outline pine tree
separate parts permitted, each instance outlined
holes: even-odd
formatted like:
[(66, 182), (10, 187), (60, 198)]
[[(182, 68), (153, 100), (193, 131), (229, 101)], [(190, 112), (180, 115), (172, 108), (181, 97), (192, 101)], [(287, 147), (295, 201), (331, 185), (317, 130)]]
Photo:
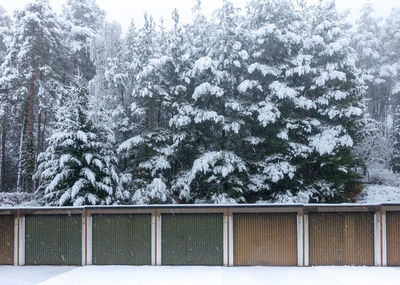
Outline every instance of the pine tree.
[(399, 59), (400, 57), (400, 36), (399, 32), (400, 26), (400, 7), (395, 7), (397, 8), (393, 8), (390, 14), (386, 19), (383, 30), (383, 34), (384, 36), (382, 42), (383, 48), (385, 51), (383, 58), (384, 63), (380, 70), (380, 74), (388, 78), (388, 82), (387, 87), (390, 91), (389, 96), (389, 102), (390, 106), (386, 108), (388, 108), (387, 114), (391, 113), (392, 117), (395, 110), (396, 106), (400, 105), (400, 75), (398, 71), (398, 67), (400, 63)]
[(249, 172), (249, 182), (247, 186), (250, 191), (245, 199), (250, 202), (259, 201), (272, 201), (279, 200), (279, 195), (284, 195), (293, 191), (295, 181), (296, 167), (291, 160), (291, 146), (295, 145), (290, 143), (288, 126), (300, 126), (301, 120), (299, 116), (303, 112), (298, 112), (293, 108), (294, 104), (296, 91), (289, 87), (286, 81), (285, 71), (291, 54), (296, 55), (299, 37), (298, 17), (289, 1), (253, 1), (249, 7), (245, 30), (247, 49), (243, 54), (246, 59), (245, 74), (237, 87), (242, 101), (240, 109), (246, 127), (243, 128), (242, 143), (243, 155), (246, 159)]
[[(187, 95), (186, 100), (183, 104), (175, 105), (177, 114), (171, 120), (171, 124), (179, 130), (185, 140), (186, 154), (182, 160), (183, 168), (174, 183), (173, 190), (177, 192), (180, 199), (185, 202), (206, 203), (234, 203), (244, 201), (243, 194), (246, 190), (246, 181), (247, 169), (244, 161), (237, 151), (241, 148), (237, 144), (241, 127), (243, 122), (237, 114), (237, 104), (238, 92), (236, 88), (241, 72), (243, 58), (239, 56), (244, 52), (239, 38), (240, 30), (237, 24), (237, 12), (231, 3), (226, 1), (216, 14), (218, 22), (214, 27), (212, 41), (208, 43), (193, 42), (195, 48), (199, 51), (209, 50), (208, 54), (204, 54), (199, 58), (193, 62), (189, 73)], [(202, 33), (202, 28), (208, 25), (204, 20), (197, 31), (192, 33)]]
[(67, 0), (63, 8), (62, 18), (63, 20), (64, 36), (63, 36), (65, 43), (71, 50), (71, 56), (69, 57), (73, 66), (73, 72), (76, 76), (79, 73), (84, 75), (88, 81), (94, 77), (96, 73), (95, 67), (92, 60), (90, 47), (91, 43), (98, 35), (100, 30), (103, 29), (105, 18), (105, 12), (101, 10), (94, 0)]
[(390, 108), (389, 104), (391, 93), (390, 95), (391, 75), (386, 72), (382, 72), (385, 67), (385, 49), (383, 35), (384, 33), (381, 19), (373, 16), (374, 11), (372, 5), (368, 2), (361, 8), (361, 15), (357, 23), (357, 28), (353, 35), (351, 44), (355, 49), (357, 53), (357, 59), (356, 64), (362, 73), (362, 76), (367, 85), (367, 91), (365, 95), (368, 111), (372, 118), (381, 122), (385, 121)]
[(395, 114), (394, 129), (393, 127), (394, 137), (394, 148), (392, 157), (391, 162), (391, 167), (394, 172), (399, 173), (400, 173), (400, 104), (396, 109)]
[(57, 111), (57, 119), (53, 133), (49, 140), (49, 147), (38, 156), (39, 165), (36, 177), (41, 183), (36, 193), (41, 197), (44, 204), (61, 206), (72, 205), (107, 205), (116, 203), (120, 193), (119, 180), (116, 168), (118, 162), (113, 150), (114, 134), (102, 116), (94, 116), (91, 111), (87, 89), (81, 81), (77, 86), (71, 87), (66, 95), (64, 105)]
[(132, 178), (129, 184), (134, 191), (132, 199), (137, 204), (172, 202), (169, 192), (169, 174), (171, 167), (169, 159), (171, 148), (172, 138), (168, 123), (171, 110), (172, 83), (171, 76), (176, 71), (171, 56), (163, 55), (165, 43), (165, 34), (156, 30), (155, 25), (151, 17), (145, 16), (145, 26), (138, 32), (137, 47), (139, 52), (142, 56), (138, 61), (138, 72), (134, 86), (131, 110), (133, 110), (132, 116), (137, 120), (138, 124), (133, 136), (122, 143), (119, 147), (119, 152), (127, 161), (126, 175)]
[(7, 48), (4, 40), (7, 36), (9, 32), (9, 29), (11, 24), (11, 20), (7, 13), (1, 5), (0, 6), (0, 65), (2, 64), (5, 58), (7, 52)]
[(34, 184), (32, 178), (33, 173), (36, 167), (35, 162), (37, 154), (43, 144), (42, 136), (46, 121), (41, 119), (47, 114), (51, 115), (58, 102), (59, 96), (63, 88), (63, 83), (67, 81), (68, 76), (64, 67), (65, 49), (61, 42), (61, 27), (47, 0), (35, 0), (27, 5), (25, 9), (16, 13), (10, 33), (10, 39), (5, 60), (1, 67), (2, 73), (1, 83), (8, 91), (1, 100), (8, 105), (11, 116), (21, 115), (18, 119), (20, 126), (26, 126), (20, 138), (21, 151), (20, 155), (18, 184), (17, 188), (21, 191), (23, 181), (27, 192), (34, 191)]
[[(3, 102), (0, 107), (0, 137), (1, 135), (0, 144), (0, 192), (4, 191), (6, 187), (6, 145), (8, 133), (10, 127), (9, 120), (9, 106)], [(7, 48), (5, 44), (5, 40), (8, 34), (11, 23), (11, 19), (0, 4), (0, 67), (5, 59), (7, 52)], [(2, 94), (8, 93), (4, 86), (0, 88), (0, 100), (3, 98)]]
[[(354, 62), (355, 55), (353, 50), (349, 47), (348, 28), (344, 16), (336, 12), (335, 5), (331, 3), (321, 3), (306, 10), (302, 17), (306, 17), (312, 21), (304, 21), (307, 25), (302, 34), (303, 45), (299, 53), (292, 62), (296, 62), (292, 69), (286, 72), (289, 77), (290, 85), (295, 86), (300, 95), (296, 104), (299, 109), (303, 109), (303, 120), (304, 124), (300, 133), (296, 134), (295, 143), (307, 141), (312, 152), (307, 157), (306, 163), (299, 161), (299, 157), (293, 158), (297, 165), (299, 182), (304, 183), (298, 188), (306, 190), (304, 192), (300, 190), (301, 195), (309, 195), (310, 200), (321, 202), (342, 200), (347, 191), (350, 191), (356, 182), (357, 176), (354, 170), (359, 163), (350, 151), (355, 142), (357, 128), (356, 123), (362, 114), (362, 98), (364, 86)], [(305, 62), (306, 66), (301, 63), (301, 59)]]
[(247, 199), (286, 202), (330, 201), (343, 198), (343, 192), (348, 191), (355, 178), (353, 170), (356, 163), (350, 152), (353, 142), (355, 121), (361, 114), (362, 110), (360, 105), (362, 84), (357, 76), (358, 72), (354, 65), (352, 50), (347, 47), (346, 27), (341, 16), (337, 14), (333, 5), (320, 4), (315, 6), (299, 5), (286, 1), (266, 1), (253, 1), (249, 8), (254, 15), (250, 20), (247, 33), (254, 43), (249, 52), (250, 56), (247, 76), (241, 84), (241, 90), (255, 100), (251, 109), (257, 125), (248, 120), (251, 132), (248, 136), (252, 145), (247, 149), (249, 168), (252, 172), (249, 188), (255, 193)]

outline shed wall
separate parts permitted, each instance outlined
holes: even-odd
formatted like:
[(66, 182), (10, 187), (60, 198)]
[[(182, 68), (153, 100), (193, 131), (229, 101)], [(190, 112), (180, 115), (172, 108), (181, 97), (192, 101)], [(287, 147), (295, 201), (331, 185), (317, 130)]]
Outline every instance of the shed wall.
[(309, 213), (309, 259), (310, 265), (374, 265), (374, 220), (373, 213), (369, 212), (351, 213)]
[(117, 215), (93, 215), (93, 229), (92, 233), (93, 237), (93, 264), (104, 265), (151, 265), (151, 214), (137, 214), (121, 215)]
[(4, 216), (0, 215), (0, 264), (5, 265), (12, 265), (14, 262), (14, 217), (12, 216)]
[(297, 213), (279, 213), (275, 214), (234, 214), (234, 265), (297, 265)]
[(80, 265), (82, 261), (82, 224), (80, 215), (33, 215), (31, 216), (26, 216), (25, 225), (25, 255), (27, 265)]
[(386, 212), (386, 227), (387, 249), (387, 264), (390, 266), (400, 266), (400, 212)]
[(163, 265), (223, 265), (223, 214), (162, 214), (162, 221), (161, 239), (162, 247), (162, 256), (161, 260)]

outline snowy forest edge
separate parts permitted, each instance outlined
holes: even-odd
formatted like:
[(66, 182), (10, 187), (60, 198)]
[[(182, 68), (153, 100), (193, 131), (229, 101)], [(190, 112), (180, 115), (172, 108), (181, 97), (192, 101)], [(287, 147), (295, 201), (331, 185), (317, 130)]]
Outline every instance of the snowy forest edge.
[(400, 199), (400, 33), (400, 9), (395, 8), (386, 19), (376, 18), (370, 3), (363, 6), (360, 17), (352, 27), (335, 8), (334, 1), (324, 1), (314, 6), (303, 2), (266, 0), (249, 2), (246, 9), (237, 9), (227, 0), (210, 18), (203, 16), (200, 0), (193, 6), (193, 24), (182, 24), (177, 9), (172, 14), (173, 25), (169, 27), (147, 15), (143, 26), (137, 27), (132, 23), (127, 33), (122, 36), (120, 24), (105, 21), (105, 12), (92, 0), (67, 0), (60, 15), (55, 14), (47, 0), (34, 0), (11, 17), (0, 6), (0, 122), (1, 126), (0, 193), (0, 205), (26, 204), (60, 206), (172, 203), (307, 203), (370, 201), (366, 196), (385, 192), (389, 200)]

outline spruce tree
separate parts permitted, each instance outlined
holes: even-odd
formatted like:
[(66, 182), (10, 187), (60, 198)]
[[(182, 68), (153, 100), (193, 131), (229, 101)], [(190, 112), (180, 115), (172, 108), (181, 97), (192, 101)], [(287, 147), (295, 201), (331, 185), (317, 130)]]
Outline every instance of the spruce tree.
[(49, 145), (45, 152), (41, 153), (38, 159), (39, 165), (36, 177), (41, 183), (36, 193), (41, 197), (44, 204), (61, 206), (72, 205), (76, 206), (83, 205), (107, 205), (116, 203), (119, 189), (119, 179), (116, 168), (118, 162), (113, 150), (114, 135), (102, 116), (94, 116), (91, 111), (87, 89), (80, 80), (77, 85), (69, 88), (63, 106), (58, 109), (54, 132), (48, 141)]

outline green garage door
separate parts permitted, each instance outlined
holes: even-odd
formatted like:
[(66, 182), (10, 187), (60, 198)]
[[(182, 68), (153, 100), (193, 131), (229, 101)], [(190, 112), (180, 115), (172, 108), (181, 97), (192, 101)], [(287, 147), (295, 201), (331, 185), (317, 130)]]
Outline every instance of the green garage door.
[(26, 262), (27, 265), (80, 265), (82, 261), (82, 236), (81, 215), (36, 215), (34, 216), (26, 216), (26, 242), (25, 246)]
[(102, 265), (151, 265), (151, 214), (130, 214), (128, 215), (93, 215), (93, 264)]
[(164, 214), (162, 217), (162, 265), (223, 265), (223, 214)]

